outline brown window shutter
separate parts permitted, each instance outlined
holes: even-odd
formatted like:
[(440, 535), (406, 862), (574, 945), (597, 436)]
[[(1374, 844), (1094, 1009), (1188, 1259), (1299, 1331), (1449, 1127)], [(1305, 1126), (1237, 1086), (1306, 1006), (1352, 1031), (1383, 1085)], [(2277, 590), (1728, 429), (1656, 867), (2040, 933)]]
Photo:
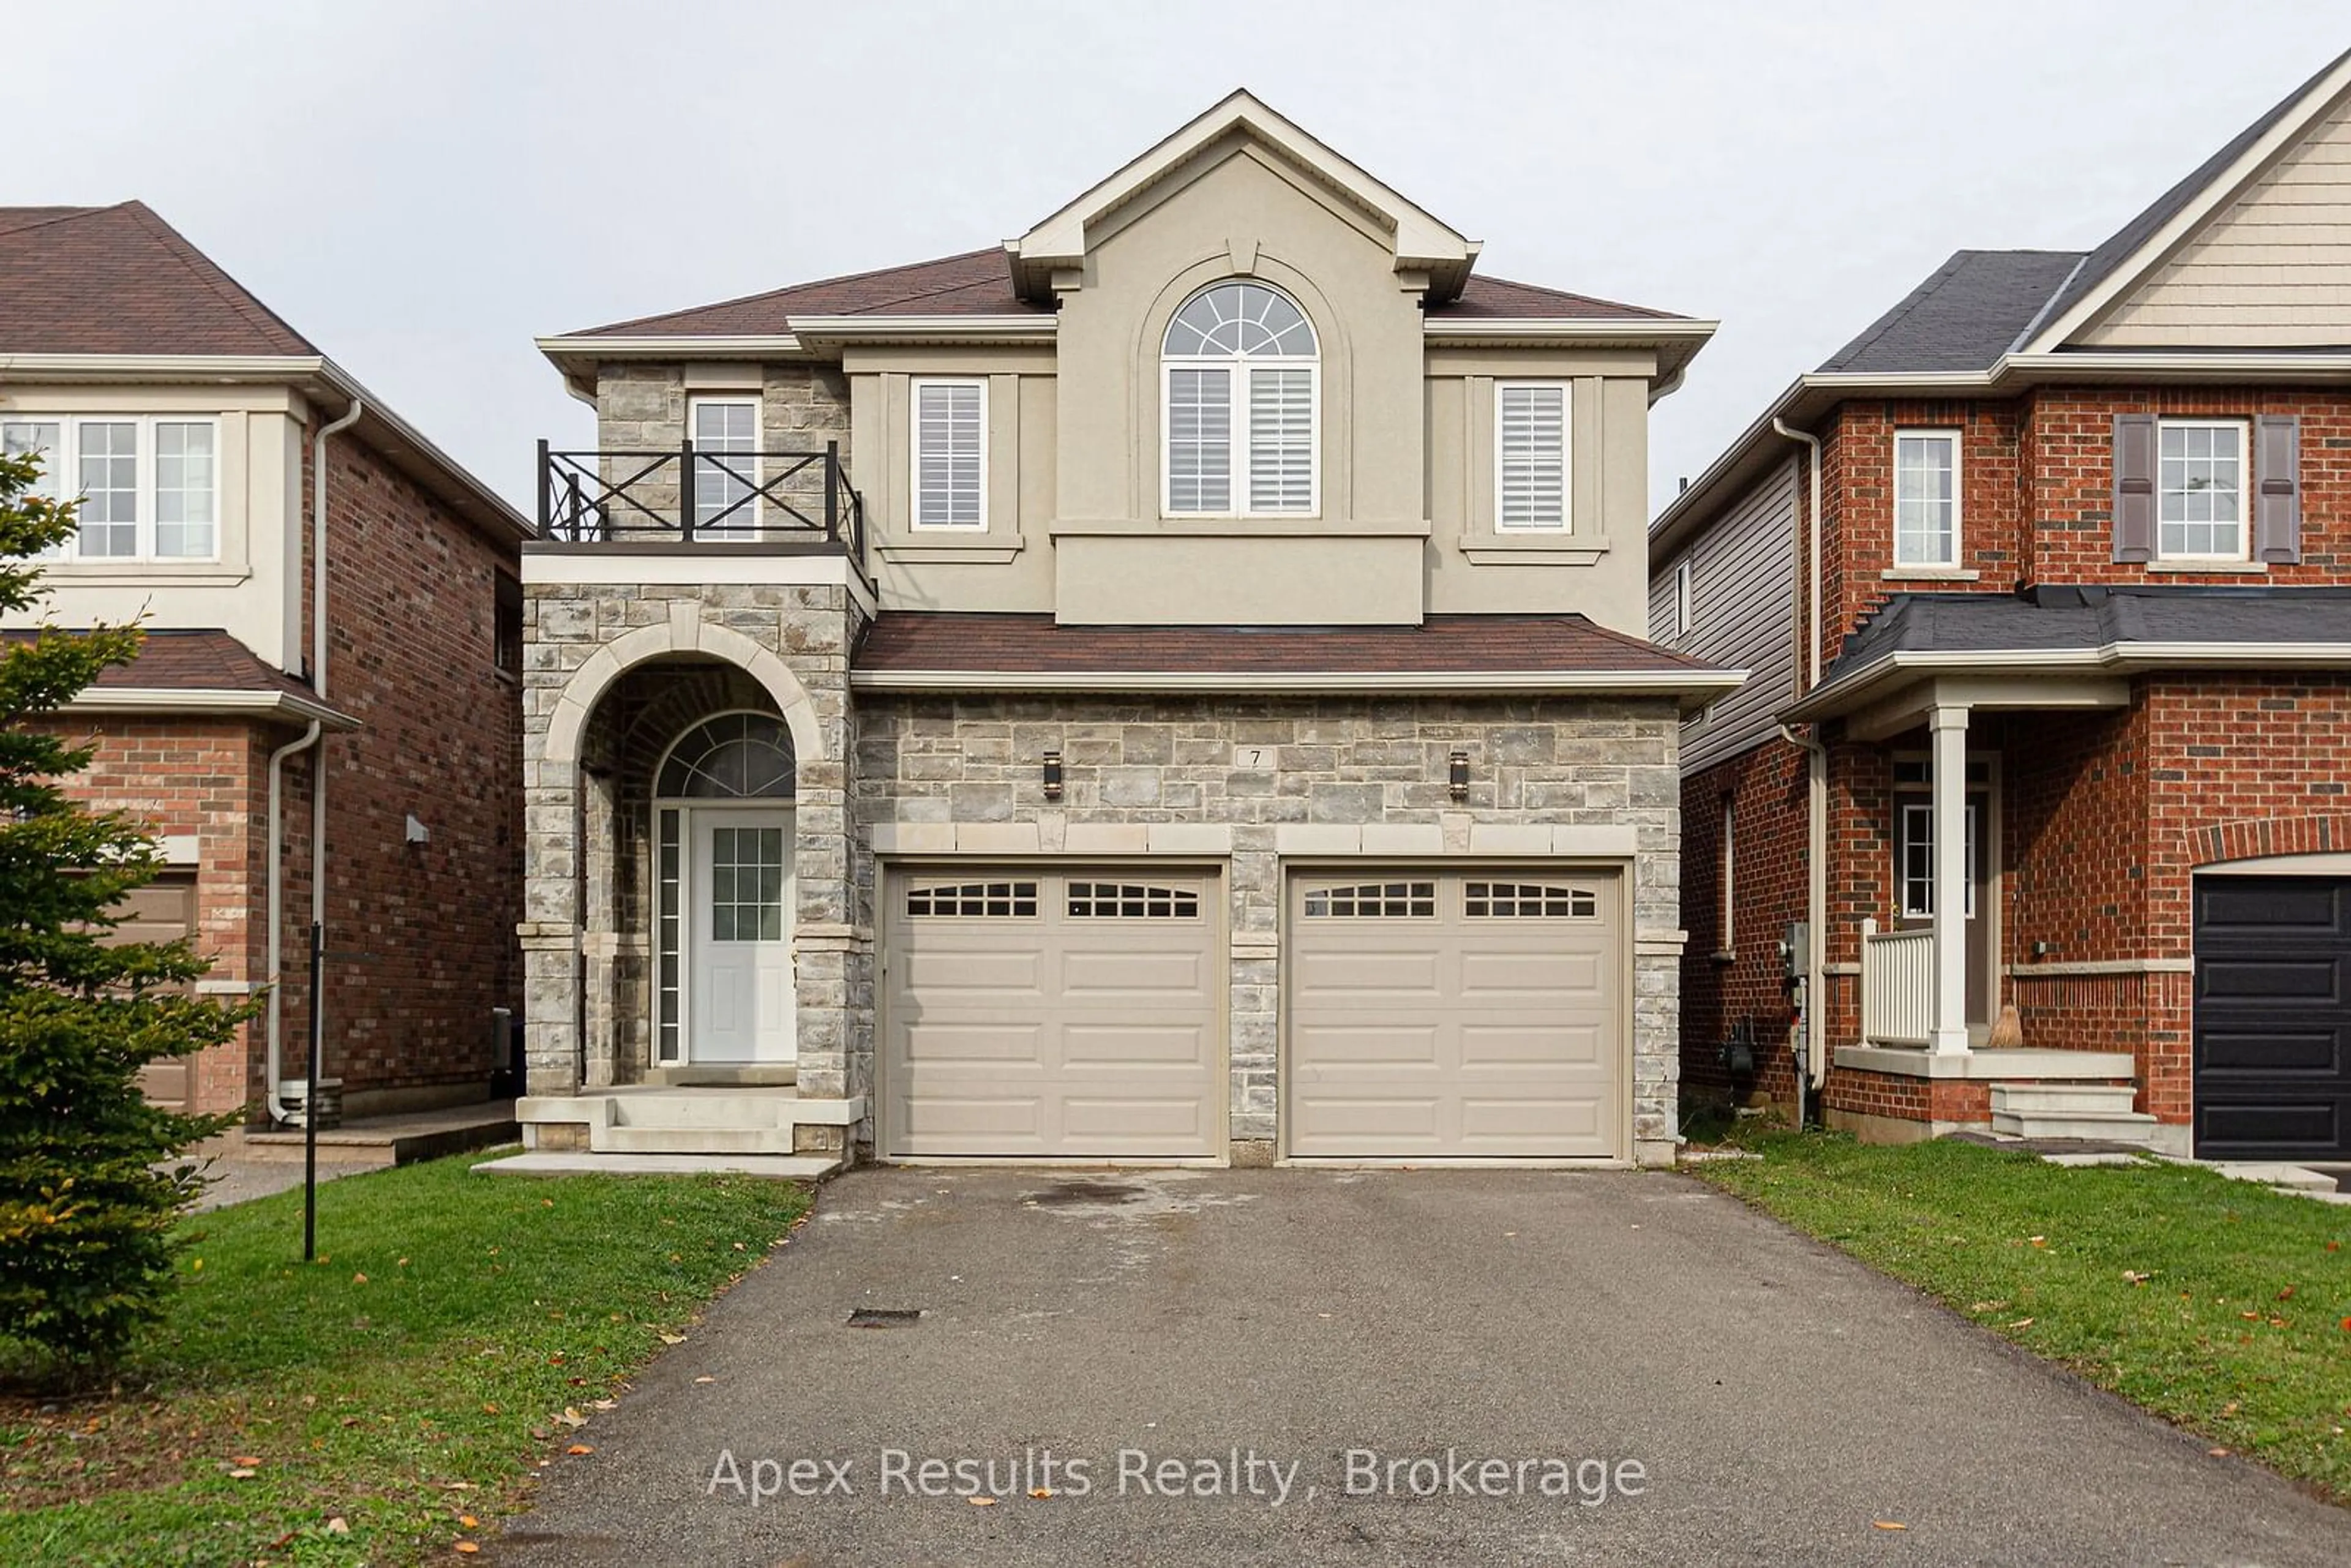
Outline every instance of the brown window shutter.
[(2114, 421), (2113, 559), (2116, 562), (2147, 562), (2154, 559), (2157, 526), (2157, 421), (2153, 414), (2117, 414)]
[(2296, 564), (2301, 559), (2301, 522), (2298, 476), (2299, 419), (2293, 415), (2261, 415), (2255, 422), (2255, 476), (2257, 490), (2254, 512), (2253, 559), (2262, 562)]

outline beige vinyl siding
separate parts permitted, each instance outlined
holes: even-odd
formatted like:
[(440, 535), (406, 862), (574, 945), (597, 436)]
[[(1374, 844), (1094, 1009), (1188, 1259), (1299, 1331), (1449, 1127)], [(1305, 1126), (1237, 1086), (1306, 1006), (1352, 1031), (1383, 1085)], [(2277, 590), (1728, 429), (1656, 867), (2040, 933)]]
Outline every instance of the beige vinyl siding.
[(2080, 341), (2095, 346), (2329, 346), (2341, 343), (2351, 329), (2351, 100), (2341, 100), (2291, 150), (2161, 266), (2112, 313), (2084, 334)]
[[(1761, 479), (1716, 523), (1683, 550), (1655, 564), (1650, 584), (1651, 640), (1716, 666), (1751, 672), (1745, 685), (1712, 705), (1682, 731), (1681, 764), (1687, 777), (1751, 748), (1776, 733), (1775, 713), (1793, 698), (1796, 669), (1793, 587), (1797, 464), (1792, 459)], [(1685, 632), (1675, 631), (1677, 571), (1684, 561), (1691, 563), (1694, 624)]]

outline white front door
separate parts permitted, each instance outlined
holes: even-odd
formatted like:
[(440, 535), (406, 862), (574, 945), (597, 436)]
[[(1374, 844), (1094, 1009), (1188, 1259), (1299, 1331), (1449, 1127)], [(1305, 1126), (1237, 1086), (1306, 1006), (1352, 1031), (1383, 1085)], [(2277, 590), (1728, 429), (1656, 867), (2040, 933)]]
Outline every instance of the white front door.
[(795, 894), (793, 871), (794, 821), (790, 810), (694, 808), (687, 812), (693, 849), (690, 893), (693, 913), (687, 956), (692, 988), (686, 1014), (688, 1061), (699, 1062), (790, 1061), (796, 1055), (795, 999), (790, 947)]

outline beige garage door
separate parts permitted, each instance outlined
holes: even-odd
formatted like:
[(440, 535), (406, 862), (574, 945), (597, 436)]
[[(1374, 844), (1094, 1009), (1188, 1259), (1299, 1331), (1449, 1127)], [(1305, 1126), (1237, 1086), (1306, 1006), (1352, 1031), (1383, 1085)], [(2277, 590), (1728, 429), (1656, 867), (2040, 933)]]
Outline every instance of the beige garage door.
[(1619, 879), (1614, 874), (1493, 871), (1293, 875), (1289, 891), (1288, 1152), (1304, 1157), (1614, 1157), (1624, 1154), (1624, 1013)]
[(1128, 871), (893, 872), (885, 948), (882, 1140), (888, 1156), (1176, 1158), (1222, 1153), (1224, 940), (1214, 875)]
[[(164, 943), (186, 937), (194, 931), (196, 908), (194, 876), (190, 872), (166, 873), (126, 895), (117, 912), (122, 921), (104, 939), (110, 943)], [(173, 1110), (184, 1110), (190, 1101), (192, 1063), (188, 1058), (154, 1061), (141, 1071), (139, 1084), (147, 1098)]]

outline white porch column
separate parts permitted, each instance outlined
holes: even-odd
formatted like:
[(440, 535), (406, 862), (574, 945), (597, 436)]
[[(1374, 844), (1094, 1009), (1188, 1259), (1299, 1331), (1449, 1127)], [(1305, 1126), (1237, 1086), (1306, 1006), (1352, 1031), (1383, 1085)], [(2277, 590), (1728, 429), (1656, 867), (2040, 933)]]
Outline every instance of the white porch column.
[(1967, 732), (1969, 711), (1965, 706), (1938, 704), (1931, 709), (1931, 792), (1933, 868), (1934, 1002), (1929, 1037), (1932, 1052), (1962, 1053), (1969, 1050), (1966, 1013), (1967, 945), (1965, 914), (1969, 872), (1966, 854)]

